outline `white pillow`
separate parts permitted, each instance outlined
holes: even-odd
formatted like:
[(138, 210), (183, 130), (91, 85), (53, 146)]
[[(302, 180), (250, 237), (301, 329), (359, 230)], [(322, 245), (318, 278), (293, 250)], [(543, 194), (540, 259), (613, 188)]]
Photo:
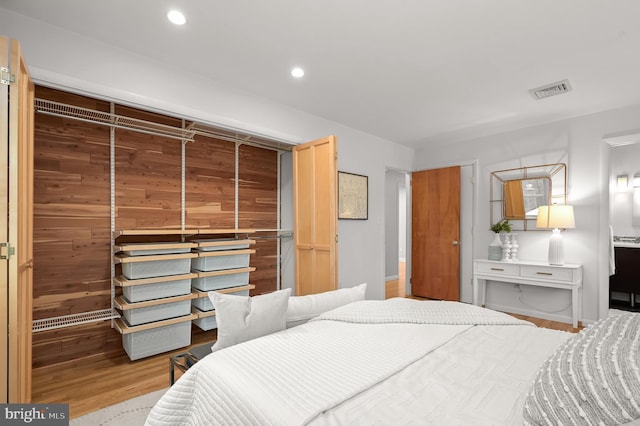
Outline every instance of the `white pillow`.
[(207, 293), (215, 308), (218, 328), (217, 339), (211, 350), (214, 351), (282, 330), (286, 328), (286, 314), (291, 288), (266, 294), (251, 297), (220, 293), (214, 291)]
[(293, 296), (289, 298), (289, 302), (286, 314), (287, 328), (291, 327), (305, 322), (314, 317), (343, 305), (357, 301), (364, 300), (366, 291), (367, 284), (364, 283), (353, 287), (303, 296)]

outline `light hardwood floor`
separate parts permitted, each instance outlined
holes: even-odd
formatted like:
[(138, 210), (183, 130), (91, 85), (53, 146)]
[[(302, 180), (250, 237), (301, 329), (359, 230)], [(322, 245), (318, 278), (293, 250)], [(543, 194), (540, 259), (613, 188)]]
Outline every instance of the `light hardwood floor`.
[[(157, 390), (169, 387), (169, 359), (172, 354), (188, 352), (188, 347), (161, 354), (131, 362), (125, 354), (114, 356), (96, 356), (62, 364), (34, 369), (32, 377), (32, 403), (69, 403), (70, 417), (75, 418), (96, 410)], [(192, 346), (197, 346), (215, 340), (215, 331), (204, 333), (193, 333)], [(176, 379), (181, 374), (177, 370)]]
[[(169, 363), (170, 355), (188, 351), (184, 348), (168, 353), (162, 354), (132, 362), (124, 355), (109, 357), (94, 357), (55, 366), (33, 369), (32, 403), (69, 403), (71, 419), (108, 406), (169, 386)], [(576, 332), (572, 325), (518, 315), (513, 316), (530, 321), (541, 327)], [(211, 333), (194, 335), (192, 346), (197, 346), (216, 338)], [(176, 377), (181, 373), (177, 372)]]

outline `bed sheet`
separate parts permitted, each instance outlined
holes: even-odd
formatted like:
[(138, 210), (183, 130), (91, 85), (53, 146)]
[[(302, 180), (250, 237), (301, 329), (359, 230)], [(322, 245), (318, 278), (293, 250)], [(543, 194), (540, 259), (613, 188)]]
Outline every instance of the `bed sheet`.
[(478, 325), (469, 329), (392, 377), (316, 418), (311, 425), (343, 425), (347, 424), (388, 425), (521, 425), (524, 400), (539, 368), (551, 353), (573, 334), (567, 332), (531, 327), (493, 326)]

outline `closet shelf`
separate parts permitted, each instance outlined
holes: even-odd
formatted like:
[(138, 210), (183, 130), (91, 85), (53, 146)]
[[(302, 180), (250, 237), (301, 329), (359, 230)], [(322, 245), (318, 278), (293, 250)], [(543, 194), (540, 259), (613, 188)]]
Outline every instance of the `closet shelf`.
[(197, 253), (197, 258), (218, 257), (223, 256), (242, 255), (247, 254), (252, 255), (250, 254), (255, 254), (256, 251), (252, 249), (241, 249), (237, 250), (232, 250), (206, 251)]
[[(255, 289), (255, 285), (251, 284), (247, 284), (249, 285), (235, 287), (225, 288), (221, 289), (211, 290), (216, 292), (225, 294), (229, 293), (233, 293), (241, 291), (248, 291)], [(200, 291), (195, 288), (192, 292), (194, 298), (201, 298), (208, 297), (209, 291)]]
[(183, 229), (185, 230), (177, 229), (148, 229), (126, 230), (117, 230), (113, 232), (113, 238), (117, 238), (121, 236), (132, 236), (173, 235), (209, 235), (232, 234), (251, 234), (256, 232), (256, 230), (252, 228), (239, 228), (237, 229)]
[(124, 251), (129, 252), (148, 250), (156, 250), (179, 249), (190, 249), (199, 246), (195, 243), (189, 242), (184, 243), (182, 242), (169, 243), (163, 242), (161, 243), (127, 243), (114, 246), (114, 252)]
[(168, 254), (153, 255), (137, 256), (133, 256), (125, 254), (119, 254), (114, 256), (114, 263), (134, 263), (156, 261), (163, 261), (181, 259), (185, 259), (194, 258), (198, 257), (198, 254), (189, 252), (190, 253)]
[(202, 278), (218, 276), (228, 275), (249, 272), (253, 272), (257, 269), (254, 267), (244, 267), (246, 268), (228, 269), (224, 270), (208, 271), (208, 272), (193, 270), (191, 271), (198, 274), (198, 278)]
[(239, 240), (237, 239), (229, 239), (227, 240), (211, 240), (207, 241), (203, 240), (195, 240), (192, 242), (196, 243), (198, 248), (222, 247), (229, 246), (234, 246), (243, 244), (244, 245), (252, 245), (256, 243), (256, 241), (252, 239)]
[(114, 276), (114, 283), (116, 286), (123, 287), (151, 284), (174, 281), (196, 278), (198, 277), (198, 273), (193, 272), (185, 274), (164, 276), (136, 279), (129, 279), (122, 275)]
[(124, 335), (128, 334), (152, 329), (161, 327), (180, 323), (197, 319), (197, 315), (190, 314), (185, 316), (158, 321), (153, 322), (140, 325), (136, 326), (129, 326), (120, 318), (114, 320), (115, 327), (120, 333)]
[(186, 295), (176, 296), (149, 300), (138, 302), (128, 302), (123, 296), (119, 296), (114, 299), (114, 307), (122, 311), (126, 310), (135, 309), (164, 304), (186, 300), (196, 298), (196, 295), (192, 293)]
[(215, 310), (207, 311), (203, 311), (195, 307), (192, 307), (192, 314), (197, 316), (198, 319), (212, 317), (216, 315), (216, 311)]

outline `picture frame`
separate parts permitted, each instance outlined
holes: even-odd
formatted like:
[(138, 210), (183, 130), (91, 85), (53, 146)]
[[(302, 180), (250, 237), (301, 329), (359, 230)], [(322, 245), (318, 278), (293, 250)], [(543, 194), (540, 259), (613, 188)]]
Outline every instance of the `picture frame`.
[(359, 220), (368, 220), (368, 176), (338, 171), (338, 219)]

